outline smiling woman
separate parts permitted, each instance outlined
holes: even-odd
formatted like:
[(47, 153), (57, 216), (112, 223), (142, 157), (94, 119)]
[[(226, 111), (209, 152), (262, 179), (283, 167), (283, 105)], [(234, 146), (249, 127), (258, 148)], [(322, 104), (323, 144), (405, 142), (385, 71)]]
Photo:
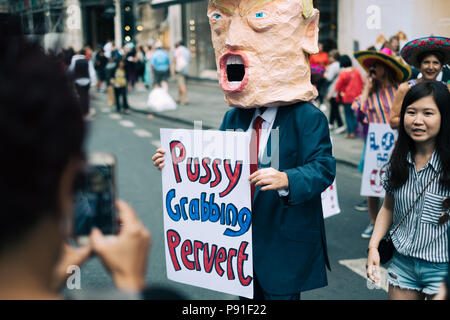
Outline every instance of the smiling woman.
[[(449, 259), (447, 230), (448, 226), (446, 199), (450, 196), (450, 125), (450, 94), (446, 86), (436, 81), (424, 81), (408, 91), (402, 105), (398, 139), (387, 168), (383, 185), (386, 190), (386, 198), (378, 215), (372, 237), (369, 244), (369, 254), (367, 263), (368, 277), (374, 280), (371, 270), (372, 266), (379, 267), (380, 261), (378, 247), (382, 238), (389, 233), (395, 248), (395, 252), (388, 270), (389, 290), (389, 299), (394, 300), (399, 299), (404, 300), (408, 299), (421, 300), (431, 297), (437, 293), (447, 272)], [(391, 227), (395, 227), (394, 232), (389, 232)]]

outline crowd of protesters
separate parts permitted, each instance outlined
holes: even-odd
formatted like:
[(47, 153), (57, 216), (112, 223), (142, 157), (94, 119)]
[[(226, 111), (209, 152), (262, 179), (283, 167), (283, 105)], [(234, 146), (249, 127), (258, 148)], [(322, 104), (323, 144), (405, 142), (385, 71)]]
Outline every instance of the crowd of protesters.
[[(121, 201), (117, 204), (123, 224), (120, 244), (108, 245), (96, 230), (91, 236), (92, 247), (87, 251), (75, 251), (66, 246), (67, 231), (63, 227), (72, 217), (67, 215), (73, 193), (72, 186), (78, 169), (84, 160), (83, 143), (86, 129), (82, 117), (89, 113), (89, 90), (94, 87), (99, 93), (108, 93), (108, 104), (116, 104), (116, 112), (130, 112), (126, 93), (134, 89), (140, 81), (146, 88), (165, 87), (174, 62), (179, 88), (177, 101), (187, 104), (185, 76), (189, 61), (188, 53), (181, 49), (175, 52), (175, 62), (158, 42), (138, 47), (130, 43), (119, 49), (110, 41), (94, 52), (88, 46), (76, 52), (69, 47), (56, 56), (44, 54), (38, 47), (4, 37), (1, 44), (4, 54), (2, 65), (2, 101), (14, 101), (15, 114), (7, 112), (14, 105), (5, 104), (2, 128), (5, 150), (19, 145), (23, 154), (36, 151), (36, 143), (45, 151), (34, 154), (44, 166), (30, 168), (17, 184), (17, 177), (5, 171), (0, 186), (4, 195), (13, 195), (14, 189), (21, 197), (4, 197), (6, 208), (18, 214), (4, 218), (14, 227), (0, 235), (0, 255), (2, 284), (11, 287), (5, 298), (59, 298), (55, 293), (65, 277), (57, 272), (64, 269), (64, 263), (82, 264), (93, 252), (100, 257), (112, 275), (118, 288), (139, 293), (145, 289), (146, 261), (150, 244), (150, 234), (142, 225), (131, 207)], [(380, 198), (370, 197), (357, 207), (369, 213), (369, 224), (361, 234), (363, 238), (370, 238), (367, 263), (367, 277), (377, 282), (376, 270), (380, 267), (379, 243), (393, 226), (401, 226), (393, 239), (395, 253), (388, 271), (390, 299), (421, 299), (434, 297), (441, 289), (441, 285), (448, 275), (449, 254), (450, 168), (449, 112), (450, 102), (449, 84), (450, 39), (443, 37), (428, 37), (406, 42), (406, 36), (400, 32), (386, 40), (381, 38), (370, 48), (352, 54), (366, 74), (365, 78), (349, 56), (335, 49), (327, 52), (321, 46), (319, 54), (310, 57), (312, 80), (319, 92), (318, 107), (329, 109), (329, 126), (337, 135), (347, 129), (345, 139), (355, 139), (358, 123), (364, 127), (362, 137), (366, 141), (368, 124), (387, 124), (400, 132), (383, 184), (387, 193), (380, 210)], [(35, 86), (35, 82), (22, 81), (24, 69), (31, 61), (39, 67), (33, 71), (42, 89), (36, 98), (39, 116), (30, 123), (27, 115), (29, 100), (21, 100), (17, 90)], [(14, 123), (26, 125), (36, 133), (33, 137), (14, 136)], [(139, 281), (121, 278), (115, 274), (122, 264), (131, 269)], [(1, 159), (5, 167), (20, 169), (24, 165), (7, 155)], [(20, 256), (6, 248), (12, 243), (30, 247)], [(25, 260), (42, 273), (16, 268)], [(415, 266), (420, 265), (427, 272), (426, 277), (416, 274)], [(55, 162), (59, 170), (55, 176), (45, 177), (45, 170), (54, 171)], [(35, 253), (44, 248), (49, 255), (36, 260)], [(33, 194), (36, 184), (42, 183), (41, 194)], [(56, 121), (47, 120), (48, 112), (54, 112)], [(364, 167), (365, 143), (359, 169)], [(340, 105), (344, 107), (345, 127), (341, 117)], [(16, 56), (9, 54), (17, 47), (21, 54)], [(32, 185), (22, 184), (33, 175)], [(23, 277), (22, 287), (13, 281)], [(67, 112), (61, 112), (58, 105), (65, 105)], [(421, 207), (413, 207), (422, 196)], [(136, 228), (130, 236), (129, 224)], [(51, 136), (53, 140), (43, 139), (41, 135)], [(136, 272), (133, 263), (142, 266)], [(34, 220), (21, 219), (21, 215), (30, 217)], [(54, 191), (48, 195), (46, 187)], [(31, 202), (21, 201), (27, 196)], [(181, 41), (176, 48), (184, 47)], [(56, 146), (55, 154), (49, 151)], [(50, 127), (41, 127), (48, 122)], [(55, 186), (62, 186), (62, 192)]]
[(88, 45), (76, 52), (72, 47), (62, 50), (59, 55), (68, 73), (72, 77), (85, 117), (89, 112), (89, 89), (94, 86), (98, 93), (106, 93), (109, 106), (117, 105), (115, 111), (129, 113), (129, 107), (127, 95), (130, 91), (157, 88), (161, 87), (168, 91), (168, 81), (171, 76), (176, 77), (178, 89), (176, 102), (183, 105), (188, 104), (188, 97), (186, 83), (186, 77), (189, 72), (190, 62), (190, 53), (182, 41), (177, 42), (174, 51), (170, 53), (163, 48), (163, 44), (159, 41), (149, 40), (147, 45), (137, 46), (130, 42), (126, 44), (121, 48), (117, 48), (111, 41), (99, 46), (95, 52)]

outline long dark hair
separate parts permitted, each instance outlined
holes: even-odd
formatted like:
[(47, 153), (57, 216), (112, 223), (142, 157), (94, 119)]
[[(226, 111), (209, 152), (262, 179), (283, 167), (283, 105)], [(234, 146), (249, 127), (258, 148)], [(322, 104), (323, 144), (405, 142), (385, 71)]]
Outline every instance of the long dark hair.
[(406, 183), (409, 174), (407, 156), (410, 151), (413, 156), (416, 151), (414, 141), (407, 134), (404, 127), (404, 119), (406, 108), (422, 98), (429, 96), (433, 97), (441, 115), (441, 123), (440, 130), (436, 138), (436, 150), (440, 157), (442, 167), (441, 184), (450, 189), (450, 94), (447, 86), (437, 81), (425, 81), (416, 85), (409, 90), (404, 99), (401, 110), (398, 140), (394, 149), (388, 165), (390, 169), (388, 181), (389, 188), (398, 188)]
[(12, 25), (0, 19), (0, 169), (0, 202), (2, 206), (0, 213), (0, 252), (18, 241), (42, 220), (61, 211), (59, 196), (60, 181), (66, 167), (72, 158), (84, 158), (83, 144), (86, 132), (86, 124), (83, 119), (81, 108), (70, 81), (59, 59), (55, 55), (45, 53), (42, 47), (25, 39), (19, 31), (12, 33)]

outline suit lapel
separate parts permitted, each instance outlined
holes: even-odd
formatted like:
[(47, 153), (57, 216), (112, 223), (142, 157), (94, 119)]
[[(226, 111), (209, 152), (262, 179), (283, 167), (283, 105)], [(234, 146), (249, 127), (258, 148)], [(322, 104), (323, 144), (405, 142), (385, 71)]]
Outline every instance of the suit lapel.
[(239, 110), (238, 115), (234, 124), (233, 125), (235, 130), (238, 129), (245, 131), (247, 131), (250, 125), (254, 112), (255, 109), (237, 109)]

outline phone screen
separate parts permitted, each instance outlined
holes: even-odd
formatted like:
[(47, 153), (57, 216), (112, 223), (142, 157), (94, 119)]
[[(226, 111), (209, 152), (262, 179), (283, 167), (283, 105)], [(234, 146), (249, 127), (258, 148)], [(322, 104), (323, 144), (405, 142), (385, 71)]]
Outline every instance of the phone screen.
[(118, 223), (117, 214), (115, 206), (115, 161), (113, 156), (108, 154), (90, 154), (88, 160), (88, 164), (84, 171), (79, 178), (79, 188), (75, 195), (75, 210), (74, 237), (87, 236), (90, 234), (93, 227), (100, 229), (104, 235), (113, 235), (118, 233)]

